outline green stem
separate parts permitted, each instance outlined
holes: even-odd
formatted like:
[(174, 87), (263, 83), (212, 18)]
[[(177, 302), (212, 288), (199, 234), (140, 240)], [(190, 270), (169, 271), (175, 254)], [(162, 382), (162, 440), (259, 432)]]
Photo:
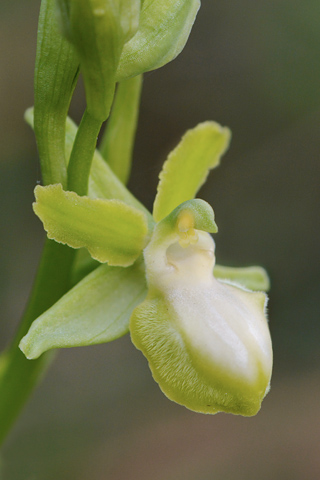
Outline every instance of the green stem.
[[(70, 274), (76, 250), (47, 239), (29, 303), (18, 331), (9, 349), (0, 356), (0, 443), (2, 442), (26, 401), (42, 375), (52, 356), (51, 353), (42, 355), (39, 359), (30, 361), (25, 358), (18, 346), (22, 337), (26, 334), (34, 320), (62, 297), (70, 287)], [(76, 191), (80, 196), (87, 193), (89, 175), (97, 138), (102, 123), (93, 118), (89, 113), (85, 112), (74, 143), (68, 169), (69, 189)], [(52, 183), (50, 177), (46, 183)]]
[(96, 146), (97, 138), (101, 128), (102, 122), (93, 117), (86, 109), (76, 135), (68, 166), (68, 190), (76, 192), (79, 195), (86, 195), (88, 190), (88, 185), (89, 177), (92, 161)]
[(36, 384), (39, 380), (52, 355), (44, 354), (39, 359), (31, 361), (26, 359), (18, 347), (20, 340), (27, 332), (32, 322), (41, 314), (54, 304), (70, 287), (70, 273), (75, 253), (75, 250), (50, 240), (46, 240), (41, 260), (31, 295), (30, 300), (17, 333), (9, 349), (0, 356), (0, 444), (2, 442)]
[(130, 174), (132, 159), (132, 154), (137, 124), (142, 84), (142, 75), (139, 75), (119, 83), (117, 89), (113, 104), (112, 110), (99, 149), (100, 152), (118, 178), (126, 185)]

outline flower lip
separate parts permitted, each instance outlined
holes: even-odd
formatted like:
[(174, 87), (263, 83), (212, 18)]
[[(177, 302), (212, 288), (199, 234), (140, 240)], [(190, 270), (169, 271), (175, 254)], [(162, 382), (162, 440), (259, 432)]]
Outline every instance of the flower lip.
[(242, 287), (218, 280), (213, 274), (215, 262), (215, 245), (212, 237), (205, 229), (213, 217), (204, 203), (195, 201), (181, 205), (157, 224), (150, 242), (144, 251), (147, 279), (149, 289), (147, 298), (132, 314), (130, 328), (132, 341), (147, 357), (154, 377), (165, 394), (171, 399), (193, 410), (206, 413), (222, 411), (251, 416), (257, 413), (264, 397), (269, 390), (272, 365), (272, 346), (265, 312), (266, 296), (263, 292), (253, 292)]

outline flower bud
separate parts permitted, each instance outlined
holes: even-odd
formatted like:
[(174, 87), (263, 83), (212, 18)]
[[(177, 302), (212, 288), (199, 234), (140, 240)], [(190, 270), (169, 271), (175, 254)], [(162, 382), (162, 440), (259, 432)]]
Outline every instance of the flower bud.
[(74, 45), (78, 53), (85, 84), (88, 111), (94, 117), (102, 121), (106, 119), (109, 113), (114, 94), (115, 83), (122, 81), (148, 71), (161, 67), (175, 58), (185, 46), (200, 5), (200, 0), (142, 0), (85, 0), (56, 0), (59, 10), (63, 33)]
[(181, 52), (187, 41), (198, 11), (200, 7), (200, 0), (144, 0), (141, 7), (139, 27), (137, 32), (130, 41), (125, 44), (121, 56), (117, 72), (117, 81), (121, 81), (145, 72), (159, 68), (171, 61)]
[(79, 55), (81, 68), (84, 79), (88, 111), (94, 118), (103, 121), (108, 117), (113, 98), (116, 80), (115, 76), (123, 46), (136, 32), (139, 24), (140, 6), (140, 0), (57, 0), (64, 33), (74, 45)]
[[(149, 291), (146, 300), (134, 310), (131, 318), (130, 329), (133, 343), (142, 351), (147, 358), (154, 377), (163, 391), (170, 399), (195, 411), (212, 414), (221, 411), (248, 416), (256, 414), (260, 408), (262, 400), (269, 389), (272, 365), (272, 346), (266, 316), (266, 297), (264, 293), (255, 293), (218, 280), (212, 275), (215, 262), (214, 243), (212, 237), (203, 230), (202, 206), (206, 203), (195, 200), (183, 204), (157, 225), (152, 238), (144, 253)], [(197, 214), (190, 206), (197, 206)]]

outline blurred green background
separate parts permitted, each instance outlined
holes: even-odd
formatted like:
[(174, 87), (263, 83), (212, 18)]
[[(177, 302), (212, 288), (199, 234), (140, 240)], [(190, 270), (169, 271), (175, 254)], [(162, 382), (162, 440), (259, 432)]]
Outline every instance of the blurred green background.
[[(315, 0), (272, 0), (265, 2), (250, 0), (219, 2), (204, 0), (186, 49), (176, 60), (162, 69), (145, 75), (141, 112), (130, 188), (151, 209), (161, 164), (185, 130), (204, 120), (212, 119), (230, 127), (233, 133), (231, 148), (218, 169), (212, 173), (200, 196), (212, 204), (220, 230), (216, 238), (218, 262), (232, 265), (262, 264), (270, 273), (272, 284), (269, 306), (270, 327), (274, 343), (274, 373), (271, 391), (257, 416), (249, 419), (222, 414), (206, 416), (193, 413), (167, 400), (152, 379), (146, 361), (132, 345), (128, 336), (110, 344), (61, 351), (13, 429), (2, 452), (0, 465), (2, 480), (234, 480), (318, 480), (320, 476), (320, 268), (319, 185), (320, 163), (320, 3)], [(33, 103), (33, 70), (39, 0), (2, 0), (0, 7), (0, 32), (1, 252), (1, 300), (0, 347), (4, 348), (12, 337), (28, 296), (43, 240), (41, 224), (32, 213), (33, 188), (41, 178), (33, 134), (23, 122), (23, 111)], [(85, 106), (81, 86), (72, 105), (72, 117), (78, 121)]]

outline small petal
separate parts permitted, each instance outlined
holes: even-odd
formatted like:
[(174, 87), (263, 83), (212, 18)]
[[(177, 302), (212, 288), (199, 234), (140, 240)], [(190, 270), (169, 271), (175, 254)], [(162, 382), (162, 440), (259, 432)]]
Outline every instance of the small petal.
[(263, 267), (257, 266), (253, 266), (241, 268), (229, 267), (224, 266), (220, 265), (215, 265), (214, 271), (214, 275), (217, 279), (226, 281), (226, 282), (240, 286), (253, 291), (268, 291), (270, 288), (270, 281), (267, 273)]
[(139, 210), (118, 200), (92, 199), (88, 197), (80, 197), (76, 193), (63, 191), (60, 184), (45, 187), (37, 186), (35, 190), (36, 201), (33, 205), (34, 211), (42, 221), (49, 238), (68, 245), (74, 248), (87, 248), (93, 258), (103, 263), (107, 261), (110, 265), (119, 266), (128, 266), (134, 263), (144, 248), (147, 238), (148, 226), (145, 214)]

